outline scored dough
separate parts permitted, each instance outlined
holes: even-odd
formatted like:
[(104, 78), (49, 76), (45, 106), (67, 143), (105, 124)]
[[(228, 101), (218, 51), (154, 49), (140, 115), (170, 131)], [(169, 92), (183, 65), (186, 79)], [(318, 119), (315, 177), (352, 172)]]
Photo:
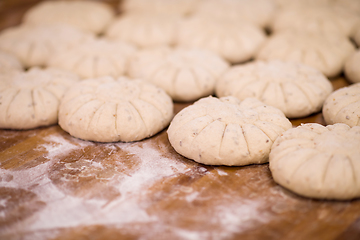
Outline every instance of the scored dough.
[(360, 82), (360, 50), (358, 50), (348, 58), (345, 63), (345, 70), (344, 68), (345, 75), (350, 82), (355, 83)]
[(348, 125), (339, 123), (325, 127), (319, 124), (313, 123), (309, 123), (287, 131), (277, 138), (272, 147), (269, 158), (270, 168), (273, 177), (275, 181), (282, 186), (300, 195), (313, 198), (345, 200), (360, 197), (360, 127), (356, 126), (351, 128)]
[(12, 71), (22, 71), (23, 69), (21, 62), (12, 54), (6, 52), (0, 51), (0, 74), (5, 73)]
[(171, 98), (161, 89), (143, 80), (130, 80), (123, 77), (116, 80), (110, 77), (103, 77), (101, 78), (85, 80), (71, 87), (62, 100), (59, 111), (59, 125), (72, 136), (86, 140), (105, 142), (125, 141), (125, 142), (141, 140), (148, 137), (152, 136), (160, 131), (168, 125), (173, 115), (173, 104)]
[(180, 46), (201, 48), (212, 51), (231, 63), (243, 62), (252, 58), (257, 52), (260, 46), (264, 43), (266, 36), (263, 30), (258, 26), (240, 21), (233, 21), (202, 16), (196, 16), (185, 20), (180, 23), (178, 40), (177, 44)]
[(241, 100), (249, 97), (253, 97), (258, 99), (266, 104), (279, 108), (287, 117), (292, 118), (304, 117), (321, 110), (323, 103), (328, 95), (333, 91), (331, 82), (319, 71), (311, 67), (302, 64), (273, 60), (271, 61), (256, 61), (241, 65), (233, 66), (221, 76), (216, 85), (215, 91), (218, 97), (230, 96), (234, 96)]
[(324, 103), (323, 110), (323, 115), (324, 119), (327, 124), (344, 123), (350, 126), (360, 126), (360, 83), (356, 83), (347, 87), (340, 88), (328, 96)]
[(44, 1), (39, 3), (27, 11), (24, 16), (24, 22), (32, 24), (41, 24), (46, 23), (50, 24), (57, 23), (61, 23), (68, 24), (76, 28), (96, 34), (101, 33), (114, 17), (115, 13), (109, 5), (98, 1), (89, 1), (85, 0), (77, 1), (59, 1)]
[(210, 52), (198, 49), (186, 49), (178, 48), (174, 49), (166, 48), (159, 48), (155, 49), (151, 49), (138, 52), (130, 62), (129, 75), (134, 78), (140, 78), (148, 81), (162, 88), (176, 101), (192, 101), (208, 95), (213, 94), (216, 82), (220, 76), (228, 67), (228, 63), (216, 55)]
[(8, 28), (0, 33), (0, 49), (14, 54), (26, 68), (36, 66), (46, 66), (49, 60), (55, 53), (64, 51), (69, 48), (78, 45), (87, 39), (91, 38), (92, 36), (69, 26), (60, 24), (56, 25), (35, 25), (37, 26), (21, 25)]
[(292, 124), (279, 109), (264, 104), (254, 98), (248, 98), (243, 101), (238, 100), (234, 97), (231, 96), (218, 99), (213, 97), (203, 98), (180, 111), (173, 119), (168, 129), (168, 136), (170, 143), (178, 153), (199, 163), (214, 165), (220, 165), (237, 166), (267, 162), (271, 146), (277, 137), (283, 132), (291, 128)]
[(50, 59), (49, 66), (71, 71), (77, 74), (82, 78), (91, 78), (104, 76), (108, 75), (114, 77), (118, 77), (126, 73), (130, 56), (135, 53), (135, 47), (129, 44), (121, 42), (111, 42), (104, 39), (97, 39), (95, 40), (90, 40), (85, 42), (79, 46), (70, 49), (66, 51), (57, 53)]
[(269, 37), (257, 54), (256, 58), (262, 60), (279, 60), (299, 62), (313, 67), (319, 70), (328, 77), (334, 77), (342, 72), (346, 60), (355, 50), (355, 48), (350, 41), (350, 40), (342, 36), (332, 35), (324, 35), (312, 33), (288, 32), (288, 31), (276, 33)]
[(77, 76), (71, 73), (55, 69), (46, 69), (32, 68), (26, 72), (16, 72), (0, 75), (0, 128), (15, 129), (29, 129), (38, 127), (51, 125), (57, 123), (58, 115), (58, 109), (60, 100), (69, 87), (79, 80)]

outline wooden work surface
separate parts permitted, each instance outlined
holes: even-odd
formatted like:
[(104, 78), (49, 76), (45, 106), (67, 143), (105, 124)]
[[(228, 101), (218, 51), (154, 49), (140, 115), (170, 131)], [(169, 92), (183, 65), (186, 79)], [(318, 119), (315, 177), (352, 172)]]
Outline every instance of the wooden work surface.
[[(360, 239), (360, 200), (346, 201), (330, 201), (314, 200), (298, 196), (277, 185), (272, 179), (268, 164), (239, 167), (206, 166), (196, 163), (177, 154), (169, 144), (165, 130), (150, 139), (132, 143), (96, 143), (75, 139), (56, 125), (27, 131), (0, 130), (0, 239), (175, 239), (333, 239)], [(24, 11), (36, 1), (26, 1), (25, 5), (8, 4), (0, 5), (1, 28), (18, 24)], [(325, 123), (320, 112), (307, 118), (292, 120), (294, 126), (307, 122)], [(349, 84), (342, 77), (332, 80), (335, 89)], [(175, 103), (175, 112), (188, 105)]]

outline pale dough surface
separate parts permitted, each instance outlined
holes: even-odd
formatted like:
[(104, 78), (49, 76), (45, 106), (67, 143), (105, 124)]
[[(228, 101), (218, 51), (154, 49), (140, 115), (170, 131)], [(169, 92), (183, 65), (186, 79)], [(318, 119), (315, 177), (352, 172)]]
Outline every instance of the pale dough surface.
[(324, 103), (323, 110), (323, 115), (324, 119), (327, 124), (344, 123), (350, 126), (360, 126), (360, 83), (356, 83), (346, 87), (341, 88), (329, 95)]
[(92, 37), (92, 36), (69, 26), (61, 24), (51, 25), (38, 25), (34, 26), (26, 25), (20, 25), (8, 28), (4, 30), (0, 33), (0, 49), (14, 54), (21, 62), (25, 67), (46, 66), (49, 60), (55, 53), (64, 51), (79, 44)]
[(360, 82), (360, 51), (359, 49), (354, 53), (346, 60), (345, 64), (345, 68), (344, 70), (346, 78), (351, 82), (354, 83)]
[(291, 128), (292, 124), (279, 109), (264, 104), (254, 98), (247, 98), (243, 102), (234, 97), (230, 96), (229, 97), (219, 98), (211, 97), (203, 98), (182, 110), (175, 116), (170, 125), (167, 132), (170, 143), (178, 153), (197, 162), (212, 165), (219, 165), (238, 166), (252, 164), (258, 164), (267, 162), (271, 146), (277, 137), (286, 130)]
[(218, 97), (233, 96), (241, 100), (249, 97), (253, 97), (258, 99), (266, 104), (279, 108), (287, 117), (292, 118), (304, 117), (321, 110), (323, 103), (328, 95), (333, 91), (331, 82), (319, 71), (311, 67), (301, 64), (276, 60), (270, 61), (254, 61), (246, 64), (233, 66), (223, 74), (217, 82), (215, 90)]
[(323, 199), (330, 199), (345, 200), (360, 197), (360, 126), (351, 127), (345, 124), (340, 123), (332, 125), (324, 126), (314, 123), (309, 123), (287, 131), (277, 138), (272, 147), (269, 158), (270, 168), (273, 177), (275, 181), (282, 186), (302, 196)]
[(29, 129), (38, 127), (51, 125), (57, 123), (58, 117), (58, 111), (60, 100), (69, 87), (70, 87), (79, 80), (77, 76), (71, 73), (65, 71), (54, 69), (48, 69), (32, 68), (25, 72), (15, 72), (8, 74), (0, 74), (0, 128), (13, 129)]
[(127, 142), (141, 140), (154, 135), (166, 127), (173, 116), (173, 104), (171, 98), (161, 89), (152, 84), (142, 80), (130, 80), (124, 77), (116, 79), (109, 77), (103, 77), (101, 78), (85, 80), (71, 87), (62, 100), (59, 111), (59, 125), (72, 136), (86, 140), (101, 142), (110, 142), (123, 141)]
[(49, 66), (58, 68), (74, 72), (82, 78), (94, 78), (104, 76), (118, 77), (124, 75), (127, 70), (127, 65), (128, 67), (130, 57), (136, 52), (136, 48), (130, 44), (118, 41), (116, 42), (108, 41), (105, 39), (92, 39), (66, 51), (63, 51), (53, 55), (49, 62)]
[(44, 1), (39, 3), (27, 11), (24, 16), (24, 22), (32, 24), (55, 23), (61, 23), (68, 24), (76, 28), (89, 32), (97, 34), (103, 32), (107, 25), (112, 21), (115, 16), (115, 14), (111, 7), (106, 4), (99, 1), (78, 0), (72, 1)]
[(324, 35), (311, 33), (290, 32), (287, 31), (274, 34), (268, 38), (259, 51), (255, 59), (266, 60), (279, 60), (299, 62), (313, 67), (319, 70), (328, 77), (335, 77), (343, 71), (344, 65), (346, 60), (351, 54), (355, 52), (355, 47), (350, 41), (350, 40), (342, 36), (330, 35)]
[(12, 54), (2, 51), (0, 51), (0, 74), (2, 73), (6, 73), (12, 71), (22, 71), (23, 69), (23, 67), (20, 61)]
[(216, 82), (224, 71), (229, 67), (228, 63), (218, 56), (208, 51), (198, 49), (170, 48), (165, 47), (140, 51), (131, 59), (129, 70), (129, 77), (144, 79), (162, 88), (176, 101), (191, 101), (213, 94)]
[(197, 47), (212, 51), (222, 57), (229, 62), (232, 63), (244, 62), (252, 58), (257, 52), (260, 47), (266, 40), (266, 36), (263, 30), (258, 26), (240, 21), (233, 21), (225, 19), (218, 19), (207, 16), (198, 16), (200, 15), (187, 19), (182, 22), (179, 28), (179, 32), (177, 44), (180, 46), (189, 47)]

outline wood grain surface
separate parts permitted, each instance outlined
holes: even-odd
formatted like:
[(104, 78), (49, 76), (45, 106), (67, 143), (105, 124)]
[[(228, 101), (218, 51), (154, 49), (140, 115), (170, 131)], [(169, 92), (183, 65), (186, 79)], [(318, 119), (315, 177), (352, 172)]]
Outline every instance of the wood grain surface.
[[(330, 201), (309, 199), (298, 196), (276, 184), (272, 179), (268, 164), (239, 167), (207, 166), (196, 163), (177, 154), (168, 142), (166, 129), (153, 137), (142, 141), (131, 143), (99, 143), (84, 141), (71, 137), (57, 125), (24, 131), (0, 130), (0, 239), (182, 239), (330, 239), (360, 239), (360, 200), (344, 201)], [(2, 0), (0, 4), (0, 29), (21, 23), (22, 14), (37, 0), (18, 1)], [(294, 126), (309, 122), (325, 123), (320, 112), (305, 118), (291, 120)], [(335, 89), (348, 85), (344, 76), (331, 80)], [(190, 103), (175, 103), (175, 112), (179, 111)], [(104, 1), (117, 8), (119, 1)]]

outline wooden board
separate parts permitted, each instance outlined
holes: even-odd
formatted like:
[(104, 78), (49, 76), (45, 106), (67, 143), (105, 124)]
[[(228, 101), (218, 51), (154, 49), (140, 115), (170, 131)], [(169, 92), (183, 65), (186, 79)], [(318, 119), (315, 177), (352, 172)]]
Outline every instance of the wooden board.
[[(229, 167), (207, 166), (196, 163), (177, 154), (170, 145), (167, 138), (166, 129), (152, 138), (132, 143), (97, 143), (79, 140), (70, 136), (56, 125), (27, 131), (0, 130), (0, 239), (177, 239), (353, 239), (360, 239), (360, 200), (346, 201), (326, 201), (309, 199), (298, 196), (277, 185), (273, 180), (267, 164), (238, 167)], [(20, 22), (23, 12), (37, 1), (23, 1), (7, 5), (5, 0), (0, 7), (0, 25), (2, 29)], [(307, 122), (325, 123), (320, 112), (306, 118), (291, 120), (294, 126)], [(348, 85), (343, 76), (332, 80), (335, 89)], [(175, 113), (189, 104), (175, 103)], [(115, 7), (118, 3), (108, 1)]]

